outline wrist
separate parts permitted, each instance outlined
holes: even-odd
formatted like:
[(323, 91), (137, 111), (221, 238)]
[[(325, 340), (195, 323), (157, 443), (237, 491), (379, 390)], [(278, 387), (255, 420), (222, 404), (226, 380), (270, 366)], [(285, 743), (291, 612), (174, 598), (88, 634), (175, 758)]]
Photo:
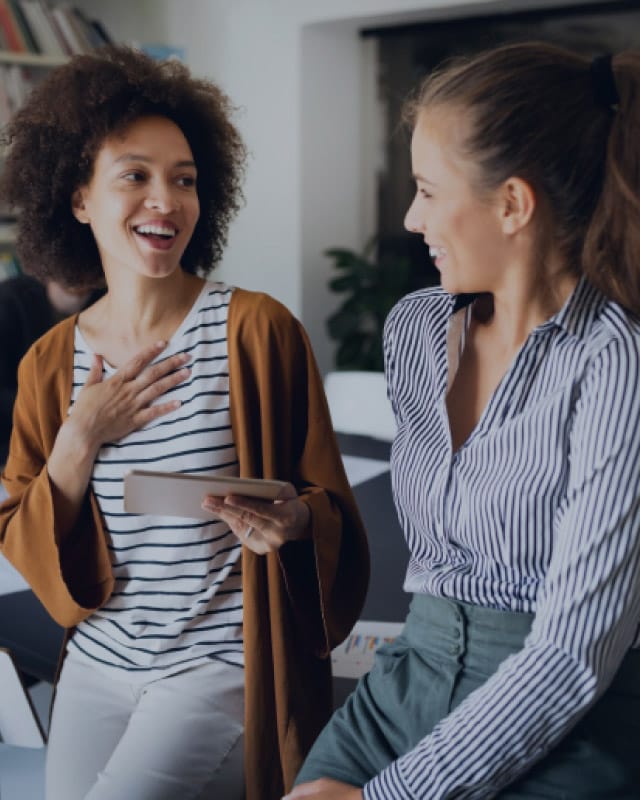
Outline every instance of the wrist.
[(47, 461), (47, 471), (56, 500), (57, 512), (60, 518), (60, 531), (70, 530), (76, 517), (90, 481), (94, 463), (97, 453), (97, 445), (83, 435), (69, 419), (59, 429), (54, 445)]
[(101, 443), (97, 441), (85, 430), (75, 422), (71, 415), (63, 424), (59, 430), (56, 440), (56, 445), (63, 450), (66, 456), (79, 467), (85, 465), (92, 465), (96, 458)]

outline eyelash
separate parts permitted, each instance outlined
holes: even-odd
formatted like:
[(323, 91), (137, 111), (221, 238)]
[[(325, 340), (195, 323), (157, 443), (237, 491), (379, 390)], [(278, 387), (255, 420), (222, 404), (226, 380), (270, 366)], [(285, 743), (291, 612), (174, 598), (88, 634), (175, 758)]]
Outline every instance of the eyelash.
[(427, 190), (421, 189), (419, 192), (423, 198), (428, 199), (432, 197), (433, 196), (426, 191)]
[(180, 178), (179, 177), (178, 181), (183, 187), (188, 188), (193, 188), (196, 184), (196, 178), (192, 176), (184, 176)]
[[(121, 176), (126, 182), (138, 182), (144, 180), (146, 176), (142, 171), (132, 170), (125, 173)], [(181, 176), (176, 179), (178, 184), (183, 188), (193, 188), (196, 184), (196, 178), (192, 176)]]

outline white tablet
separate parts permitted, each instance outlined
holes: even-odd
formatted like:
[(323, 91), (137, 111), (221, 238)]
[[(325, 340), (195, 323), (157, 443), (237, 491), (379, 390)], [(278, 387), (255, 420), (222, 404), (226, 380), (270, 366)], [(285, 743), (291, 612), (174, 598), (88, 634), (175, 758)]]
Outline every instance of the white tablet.
[(267, 500), (275, 500), (286, 485), (285, 481), (218, 476), (209, 476), (170, 472), (163, 472), (144, 470), (132, 470), (124, 476), (124, 510), (129, 513), (185, 517), (196, 519), (212, 520), (216, 514), (202, 510), (201, 505), (206, 495), (210, 494), (223, 497), (230, 494), (241, 495)]

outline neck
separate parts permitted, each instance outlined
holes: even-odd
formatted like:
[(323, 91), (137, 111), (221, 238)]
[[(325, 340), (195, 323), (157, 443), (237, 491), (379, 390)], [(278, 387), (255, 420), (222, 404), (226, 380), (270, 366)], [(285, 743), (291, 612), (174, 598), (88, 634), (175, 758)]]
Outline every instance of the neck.
[(100, 314), (104, 332), (108, 330), (114, 339), (131, 346), (143, 346), (159, 339), (169, 340), (187, 314), (203, 285), (203, 280), (178, 268), (170, 275), (161, 279), (156, 279), (139, 276), (133, 281), (128, 276), (126, 280), (113, 280), (108, 283), (108, 292), (104, 299)]
[(577, 285), (578, 277), (569, 267), (565, 257), (556, 244), (551, 233), (553, 229), (549, 212), (542, 209), (537, 224), (527, 225), (510, 242), (508, 267), (502, 271), (502, 282), (493, 293), (493, 322), (505, 343), (516, 348), (521, 346), (533, 330), (559, 312)]
[(512, 285), (506, 285), (479, 302), (476, 317), (494, 330), (505, 344), (515, 349), (519, 348), (533, 330), (558, 312), (563, 306), (575, 288), (578, 278), (565, 272), (558, 271), (544, 278), (531, 274), (529, 280), (512, 281)]

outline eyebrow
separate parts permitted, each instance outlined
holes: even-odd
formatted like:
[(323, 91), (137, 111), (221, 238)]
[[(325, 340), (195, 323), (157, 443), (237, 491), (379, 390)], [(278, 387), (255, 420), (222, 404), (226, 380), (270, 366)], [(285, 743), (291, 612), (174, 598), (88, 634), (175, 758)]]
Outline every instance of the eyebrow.
[[(152, 163), (154, 160), (144, 155), (132, 153), (125, 153), (114, 160), (116, 164), (128, 161), (138, 161), (146, 163)], [(173, 167), (196, 167), (194, 160), (184, 160), (175, 163)]]
[(435, 185), (434, 182), (423, 176), (417, 173), (412, 173), (412, 176), (415, 181), (419, 181), (433, 185)]

